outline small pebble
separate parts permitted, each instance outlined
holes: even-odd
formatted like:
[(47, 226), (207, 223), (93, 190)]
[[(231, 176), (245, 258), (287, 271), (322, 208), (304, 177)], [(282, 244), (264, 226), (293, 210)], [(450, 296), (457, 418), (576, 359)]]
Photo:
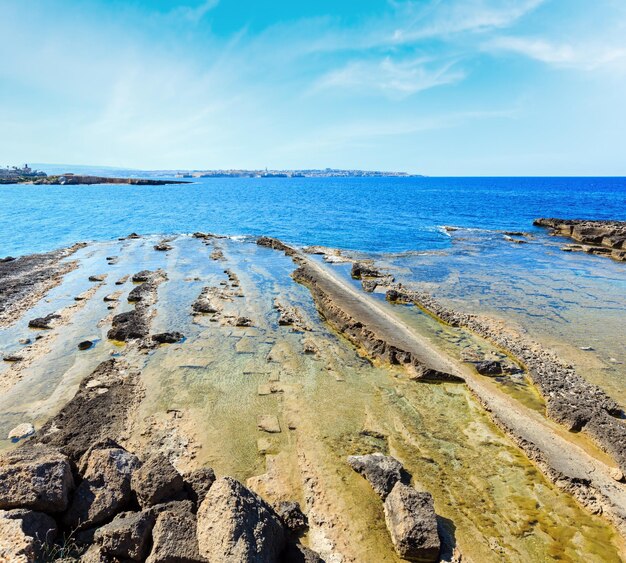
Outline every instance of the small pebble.
[(87, 350), (93, 346), (93, 342), (88, 340), (84, 341), (83, 341), (78, 344), (78, 349), (82, 351)]

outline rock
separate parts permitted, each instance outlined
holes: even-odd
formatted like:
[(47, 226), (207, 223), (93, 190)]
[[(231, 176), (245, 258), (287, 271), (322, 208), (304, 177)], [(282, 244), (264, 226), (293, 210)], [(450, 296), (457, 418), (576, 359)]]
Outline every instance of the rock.
[(9, 440), (14, 443), (18, 442), (20, 440), (30, 436), (35, 433), (35, 427), (30, 423), (21, 423), (15, 427), (9, 432), (8, 437)]
[(176, 343), (180, 341), (184, 338), (183, 334), (179, 332), (165, 332), (161, 333), (152, 335), (152, 340), (156, 343), (162, 344), (165, 343), (170, 343), (168, 344)]
[(375, 279), (363, 279), (361, 283), (362, 283), (362, 287), (364, 291), (370, 293), (374, 292), (374, 291), (378, 285), (378, 281)]
[(10, 354), (8, 355), (4, 355), (3, 357), (3, 361), (8, 362), (18, 362), (23, 360), (23, 356), (18, 355), (14, 354)]
[(138, 458), (132, 454), (121, 448), (107, 448), (87, 451), (80, 464), (85, 467), (83, 474), (83, 479), (76, 490), (71, 505), (64, 518), (65, 523), (72, 529), (84, 529), (105, 521), (116, 513), (125, 508), (131, 498), (131, 477), (140, 465)]
[(148, 550), (155, 518), (149, 510), (141, 512), (127, 512), (119, 514), (109, 523), (99, 528), (94, 535), (94, 540), (101, 548), (102, 552), (109, 556), (140, 561), (144, 561)]
[[(112, 563), (112, 560), (110, 557), (105, 554), (100, 546), (96, 544), (92, 544), (87, 550), (80, 558), (80, 563)], [(65, 563), (74, 563), (75, 561), (73, 558), (68, 560), (61, 560)], [(113, 563), (117, 563), (114, 559)]]
[(127, 300), (131, 303), (136, 303), (142, 301), (151, 294), (154, 288), (154, 284), (151, 282), (144, 282), (132, 289), (129, 294)]
[(269, 433), (280, 433), (281, 429), (279, 421), (277, 417), (273, 415), (259, 415), (257, 419), (257, 426), (259, 429)]
[(280, 519), (269, 504), (233, 478), (227, 477), (216, 480), (198, 510), (197, 534), (200, 554), (212, 562), (230, 562), (253, 561), (259, 563), (276, 562), (285, 545), (285, 533)]
[(52, 320), (60, 318), (60, 315), (52, 313), (44, 317), (41, 317), (30, 320), (28, 324), (29, 328), (42, 329), (49, 329), (51, 328), (50, 324)]
[(198, 505), (203, 501), (211, 487), (215, 481), (215, 474), (212, 468), (207, 467), (203, 467), (192, 472), (184, 476), (185, 488), (189, 497), (194, 503)]
[(417, 491), (411, 487), (402, 483), (396, 483), (384, 503), (385, 520), (390, 533), (393, 544), (399, 556), (405, 559), (429, 562), (437, 562), (441, 545), (437, 530), (437, 521), (432, 497), (429, 493)]
[(275, 505), (275, 510), (287, 528), (292, 532), (300, 532), (308, 527), (308, 520), (306, 516), (302, 511), (299, 504), (297, 502), (289, 501), (283, 501)]
[(172, 498), (184, 488), (184, 482), (182, 477), (165, 456), (161, 454), (157, 454), (152, 456), (143, 464), (139, 470), (135, 471), (132, 477), (132, 488), (137, 495), (138, 501), (142, 507), (151, 506)]
[(208, 314), (217, 313), (218, 309), (207, 299), (199, 297), (193, 304), (192, 308), (194, 312), (199, 313), (204, 313)]
[[(159, 514), (152, 532), (153, 548), (145, 563), (193, 563), (207, 561), (199, 554), (198, 541), (196, 533), (196, 516), (189, 511), (175, 511), (165, 510)], [(226, 561), (221, 559), (210, 559), (211, 562)]]
[(30, 338), (21, 338), (17, 341), (21, 345), (27, 345), (32, 343), (30, 342), (32, 342)]
[(102, 274), (98, 275), (92, 275), (88, 277), (89, 281), (94, 282), (101, 282), (105, 281), (106, 277), (107, 277), (106, 274)]
[(282, 561), (285, 563), (324, 563), (324, 561), (319, 554), (299, 543), (289, 542), (282, 556)]
[(373, 453), (375, 454), (349, 456), (347, 460), (351, 467), (366, 479), (384, 501), (396, 484), (406, 479), (402, 464), (397, 460), (390, 456), (386, 456), (381, 453)]
[(17, 557), (18, 553), (10, 551), (16, 547), (21, 546), (17, 551), (23, 551), (20, 555), (25, 556), (27, 560), (43, 559), (42, 552), (44, 546), (51, 544), (57, 536), (57, 525), (53, 518), (43, 513), (25, 509), (17, 509), (8, 511), (0, 510), (0, 561), (14, 561), (13, 557)]
[(497, 361), (489, 360), (478, 362), (475, 366), (477, 372), (482, 375), (495, 376), (502, 375), (503, 371), (501, 362)]
[(86, 341), (83, 341), (78, 344), (78, 349), (82, 351), (84, 351), (90, 349), (94, 344), (93, 342), (89, 340), (84, 340)]
[(115, 302), (119, 301), (119, 298), (117, 294), (115, 293), (107, 295), (103, 298), (104, 303), (105, 302)]
[(195, 514), (197, 506), (192, 501), (188, 499), (181, 500), (167, 501), (148, 508), (155, 517), (166, 511), (180, 513), (191, 513)]
[(611, 468), (610, 470), (610, 474), (611, 478), (615, 480), (615, 481), (622, 482), (624, 481), (624, 475), (622, 471), (618, 468)]
[(252, 320), (247, 317), (243, 316), (241, 316), (237, 318), (235, 322), (235, 326), (240, 327), (249, 327), (253, 325)]
[(372, 278), (377, 278), (383, 276), (379, 270), (369, 264), (361, 262), (356, 262), (352, 264), (351, 275), (353, 279)]
[(141, 283), (149, 281), (153, 278), (154, 274), (153, 272), (146, 270), (144, 270), (137, 273), (132, 276), (132, 282), (137, 283)]
[(112, 327), (107, 334), (107, 338), (114, 340), (125, 342), (129, 340), (144, 338), (148, 333), (148, 326), (144, 315), (141, 311), (135, 310), (122, 313), (115, 316), (112, 321)]
[(45, 446), (28, 444), (13, 451), (4, 452), (0, 457), (0, 509), (25, 508), (50, 513), (62, 512), (67, 508), (69, 501), (69, 495), (74, 486), (70, 464), (67, 458), (56, 450)]
[(164, 242), (162, 242), (154, 246), (154, 249), (157, 251), (168, 251), (172, 249), (172, 246)]
[(16, 258), (11, 256), (8, 256), (1, 259), (0, 258), (0, 263), (6, 263), (11, 262), (16, 260)]

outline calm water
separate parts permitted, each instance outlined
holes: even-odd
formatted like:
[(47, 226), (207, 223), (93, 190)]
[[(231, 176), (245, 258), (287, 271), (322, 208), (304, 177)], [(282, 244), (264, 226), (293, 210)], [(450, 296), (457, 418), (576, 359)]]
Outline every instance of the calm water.
[(0, 255), (19, 254), (53, 249), (80, 240), (108, 240), (135, 231), (143, 234), (182, 233), (200, 230), (228, 234), (272, 235), (297, 244), (316, 244), (367, 251), (393, 251), (447, 248), (451, 240), (438, 228), (442, 225), (499, 229), (529, 230), (534, 217), (549, 216), (626, 219), (626, 178), (591, 178), (370, 178), (366, 179), (200, 179), (195, 184), (172, 186), (0, 186)]

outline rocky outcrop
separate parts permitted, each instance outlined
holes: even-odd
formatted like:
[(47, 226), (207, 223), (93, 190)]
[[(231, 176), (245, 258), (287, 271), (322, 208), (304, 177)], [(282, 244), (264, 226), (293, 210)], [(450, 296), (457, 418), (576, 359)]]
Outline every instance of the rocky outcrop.
[(449, 325), (467, 329), (485, 338), (517, 359), (527, 369), (527, 375), (545, 399), (548, 416), (574, 432), (584, 430), (593, 437), (598, 445), (616, 459), (622, 471), (626, 470), (626, 425), (622, 419), (622, 409), (617, 403), (596, 386), (589, 383), (576, 373), (573, 367), (562, 362), (555, 354), (501, 322), (488, 318), (456, 311), (446, 307), (428, 294), (397, 287), (387, 292), (387, 299), (394, 302), (413, 303)]
[(432, 496), (426, 492), (419, 492), (407, 485), (397, 482), (384, 503), (385, 520), (394, 546), (399, 556), (410, 561), (431, 562), (438, 562), (441, 543), (437, 531), (437, 521)]
[(32, 183), (38, 185), (82, 185), (105, 184), (147, 185), (151, 186), (190, 183), (185, 181), (167, 180), (160, 180), (144, 178), (125, 178), (72, 174), (68, 173), (63, 175), (56, 175), (37, 178), (33, 180), (28, 180), (27, 183)]
[(27, 446), (3, 453), (0, 457), (0, 509), (25, 508), (37, 511), (55, 513), (64, 511), (68, 506), (70, 494), (74, 487), (74, 483), (69, 460), (59, 452), (51, 448), (40, 445), (27, 444)]
[(31, 440), (59, 448), (74, 461), (78, 461), (85, 452), (97, 442), (118, 437), (123, 431), (129, 412), (141, 397), (137, 372), (130, 370), (124, 362), (113, 358), (100, 364), (91, 374), (82, 381), (75, 396), (56, 416), (49, 420)]
[(232, 478), (226, 477), (216, 480), (198, 510), (198, 541), (200, 554), (210, 561), (218, 561), (226, 563), (234, 563), (244, 561), (254, 561), (260, 563), (276, 562), (285, 545), (285, 533), (280, 519), (271, 506), (254, 493)]
[(397, 483), (408, 479), (400, 462), (391, 456), (386, 456), (381, 453), (372, 453), (374, 454), (349, 456), (348, 461), (349, 465), (366, 479), (384, 501)]
[(588, 253), (608, 256), (618, 261), (626, 261), (626, 221), (614, 221), (574, 220), (550, 218), (539, 218), (534, 221), (533, 225), (549, 228), (552, 235), (571, 238), (581, 244), (565, 246), (562, 250), (573, 251), (583, 251)]
[(277, 299), (274, 302), (274, 308), (279, 312), (278, 322), (279, 326), (291, 326), (295, 331), (304, 332), (312, 330), (305, 321), (300, 311), (295, 307), (286, 305)]
[(391, 342), (376, 329), (375, 322), (369, 323), (362, 318), (355, 318), (342, 301), (334, 298), (332, 293), (314, 269), (309, 264), (303, 264), (293, 274), (294, 280), (309, 287), (317, 308), (321, 315), (333, 326), (356, 345), (364, 350), (371, 358), (381, 360), (394, 365), (402, 365), (408, 368), (414, 380), (425, 382), (464, 382), (460, 377), (436, 369), (426, 364), (406, 348), (397, 343)]
[(288, 256), (292, 257), (294, 261), (299, 262), (300, 258), (297, 251), (292, 247), (275, 238), (263, 236), (257, 239), (257, 245), (269, 248), (283, 252)]
[(60, 318), (60, 315), (54, 313), (50, 313), (44, 317), (40, 317), (30, 320), (28, 324), (29, 328), (48, 330), (52, 328), (51, 325), (52, 321)]

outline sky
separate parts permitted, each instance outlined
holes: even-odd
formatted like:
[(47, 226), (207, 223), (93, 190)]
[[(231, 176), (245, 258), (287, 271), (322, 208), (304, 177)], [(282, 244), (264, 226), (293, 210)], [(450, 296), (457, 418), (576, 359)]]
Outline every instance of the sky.
[(0, 0), (0, 165), (34, 162), (94, 165), (149, 169), (296, 168), (349, 168), (405, 171), (430, 175), (626, 175), (626, 0), (193, 0)]

